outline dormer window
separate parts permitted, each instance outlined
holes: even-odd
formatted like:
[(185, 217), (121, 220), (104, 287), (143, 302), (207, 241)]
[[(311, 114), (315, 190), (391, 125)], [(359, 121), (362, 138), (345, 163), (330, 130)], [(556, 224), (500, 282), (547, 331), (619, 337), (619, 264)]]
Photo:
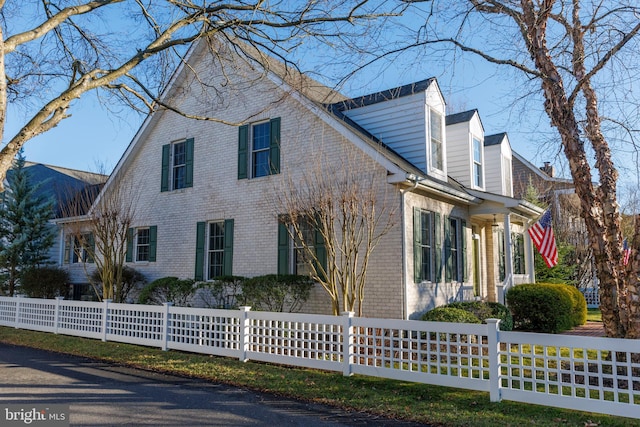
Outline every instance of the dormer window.
[(431, 167), (440, 171), (444, 170), (443, 139), (443, 128), (442, 124), (443, 116), (432, 109), (430, 109), (430, 133), (431, 155)]
[(476, 187), (483, 188), (483, 181), (482, 148), (483, 144), (479, 139), (474, 137), (473, 140), (473, 182)]

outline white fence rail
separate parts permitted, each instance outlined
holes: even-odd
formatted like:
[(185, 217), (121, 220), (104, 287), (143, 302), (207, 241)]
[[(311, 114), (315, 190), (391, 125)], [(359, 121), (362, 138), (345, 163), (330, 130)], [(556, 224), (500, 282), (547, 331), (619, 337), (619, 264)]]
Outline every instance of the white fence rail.
[(492, 320), (486, 325), (444, 323), (384, 319), (357, 318), (350, 314), (338, 316), (261, 312), (253, 312), (246, 308), (238, 310), (222, 310), (140, 305), (0, 297), (0, 325), (70, 335), (223, 356), (342, 372), (346, 375), (358, 374), (490, 392), (491, 401), (510, 400), (622, 416), (640, 419), (640, 343), (636, 340), (630, 340), (499, 331), (497, 321)]

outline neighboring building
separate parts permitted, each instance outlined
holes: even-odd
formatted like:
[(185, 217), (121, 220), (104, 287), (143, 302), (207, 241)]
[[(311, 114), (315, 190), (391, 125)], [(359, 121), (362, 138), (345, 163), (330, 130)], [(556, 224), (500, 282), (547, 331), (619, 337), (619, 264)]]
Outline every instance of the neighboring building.
[[(25, 170), (29, 177), (29, 184), (37, 187), (36, 196), (51, 200), (54, 204), (52, 224), (56, 224), (59, 219), (65, 216), (66, 205), (80, 193), (97, 195), (101, 187), (108, 179), (107, 175), (26, 161)], [(60, 254), (64, 252), (64, 240), (62, 229), (59, 228), (56, 239), (49, 252), (49, 257), (57, 263), (61, 263)], [(80, 283), (87, 283), (86, 278), (72, 285), (71, 292), (71, 297), (78, 298), (84, 290)], [(7, 173), (6, 184), (10, 185), (14, 171), (10, 169)]]
[[(148, 115), (103, 189), (103, 194), (125, 186), (135, 186), (135, 215), (127, 262), (150, 280), (168, 275), (207, 281), (223, 273), (244, 276), (302, 272), (296, 260), (296, 247), (279, 223), (280, 209), (276, 195), (326, 167), (345, 165), (345, 159), (355, 155), (359, 160), (348, 166), (377, 178), (379, 199), (391, 204), (398, 217), (397, 224), (381, 239), (369, 263), (363, 315), (390, 318), (416, 318), (429, 309), (455, 300), (479, 298), (497, 300), (501, 285), (534, 281), (532, 247), (525, 230), (543, 211), (532, 204), (512, 197), (510, 168), (511, 152), (507, 138), (489, 149), (477, 111), (447, 116), (444, 98), (434, 78), (350, 100), (271, 59), (266, 67), (261, 66), (256, 52), (239, 45), (218, 44), (215, 59), (207, 51), (207, 42), (194, 45), (185, 63), (176, 72), (163, 97), (193, 115), (217, 116), (221, 122), (190, 120), (167, 110)], [(317, 285), (303, 311), (331, 313), (326, 292)], [(64, 264), (78, 281), (84, 275), (81, 261)], [(195, 72), (209, 89), (196, 86)], [(499, 172), (491, 163), (501, 158)]]

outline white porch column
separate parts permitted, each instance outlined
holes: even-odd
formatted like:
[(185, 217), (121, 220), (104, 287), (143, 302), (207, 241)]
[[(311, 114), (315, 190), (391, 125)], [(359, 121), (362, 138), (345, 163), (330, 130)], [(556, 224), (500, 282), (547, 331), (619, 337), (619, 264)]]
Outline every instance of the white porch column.
[(508, 287), (513, 284), (513, 265), (512, 244), (510, 222), (510, 217), (511, 215), (507, 213), (504, 217), (505, 243), (505, 278), (509, 281), (504, 285)]
[(529, 225), (528, 223), (526, 229), (524, 233), (524, 246), (526, 262), (525, 261), (526, 268), (526, 272), (529, 277), (529, 283), (536, 283), (535, 273), (535, 269), (534, 252), (533, 243), (530, 236), (528, 232)]

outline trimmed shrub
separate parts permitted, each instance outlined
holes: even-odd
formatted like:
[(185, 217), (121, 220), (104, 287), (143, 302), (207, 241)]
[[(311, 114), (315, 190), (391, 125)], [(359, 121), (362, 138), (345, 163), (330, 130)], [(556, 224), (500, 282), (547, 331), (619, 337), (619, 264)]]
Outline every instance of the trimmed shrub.
[(239, 306), (238, 302), (242, 297), (242, 286), (246, 278), (238, 276), (221, 276), (210, 282), (202, 282), (198, 285), (198, 289), (200, 289), (199, 296), (205, 306), (209, 308), (222, 309), (235, 309)]
[(573, 317), (573, 301), (569, 292), (561, 287), (568, 285), (547, 284), (542, 283), (538, 284), (526, 284), (515, 286), (508, 291), (506, 296), (507, 304), (512, 313), (514, 320), (514, 324), (517, 329), (548, 333), (556, 333), (571, 329), (574, 325)]
[(572, 301), (572, 306), (571, 315), (573, 326), (579, 326), (585, 324), (587, 319), (587, 306), (585, 298), (581, 291), (574, 286), (570, 285), (557, 285), (559, 290), (568, 294)]
[(296, 312), (301, 310), (302, 306), (308, 299), (314, 282), (309, 276), (291, 275), (266, 275), (251, 278), (241, 282), (242, 293), (238, 298), (238, 304), (244, 306), (250, 306), (255, 310), (262, 311), (285, 312)]
[(197, 289), (194, 280), (190, 279), (181, 280), (176, 277), (166, 277), (155, 280), (144, 287), (141, 292), (139, 298), (139, 303), (144, 304), (161, 305), (166, 302), (171, 302), (177, 306), (188, 306), (188, 302)]
[(480, 319), (470, 312), (462, 309), (445, 306), (441, 307), (438, 307), (423, 314), (420, 320), (426, 321), (441, 322), (464, 323), (473, 323), (477, 324), (482, 323)]
[(28, 269), (22, 272), (20, 291), (33, 298), (43, 298), (52, 299), (59, 296), (67, 297), (69, 290), (69, 276), (67, 271), (54, 267), (40, 267)]
[(499, 327), (501, 331), (511, 331), (513, 328), (513, 318), (508, 308), (501, 304), (496, 302), (474, 301), (468, 301), (464, 302), (453, 302), (443, 307), (458, 308), (469, 312), (476, 316), (482, 323), (486, 323), (485, 319), (496, 318), (501, 320)]

